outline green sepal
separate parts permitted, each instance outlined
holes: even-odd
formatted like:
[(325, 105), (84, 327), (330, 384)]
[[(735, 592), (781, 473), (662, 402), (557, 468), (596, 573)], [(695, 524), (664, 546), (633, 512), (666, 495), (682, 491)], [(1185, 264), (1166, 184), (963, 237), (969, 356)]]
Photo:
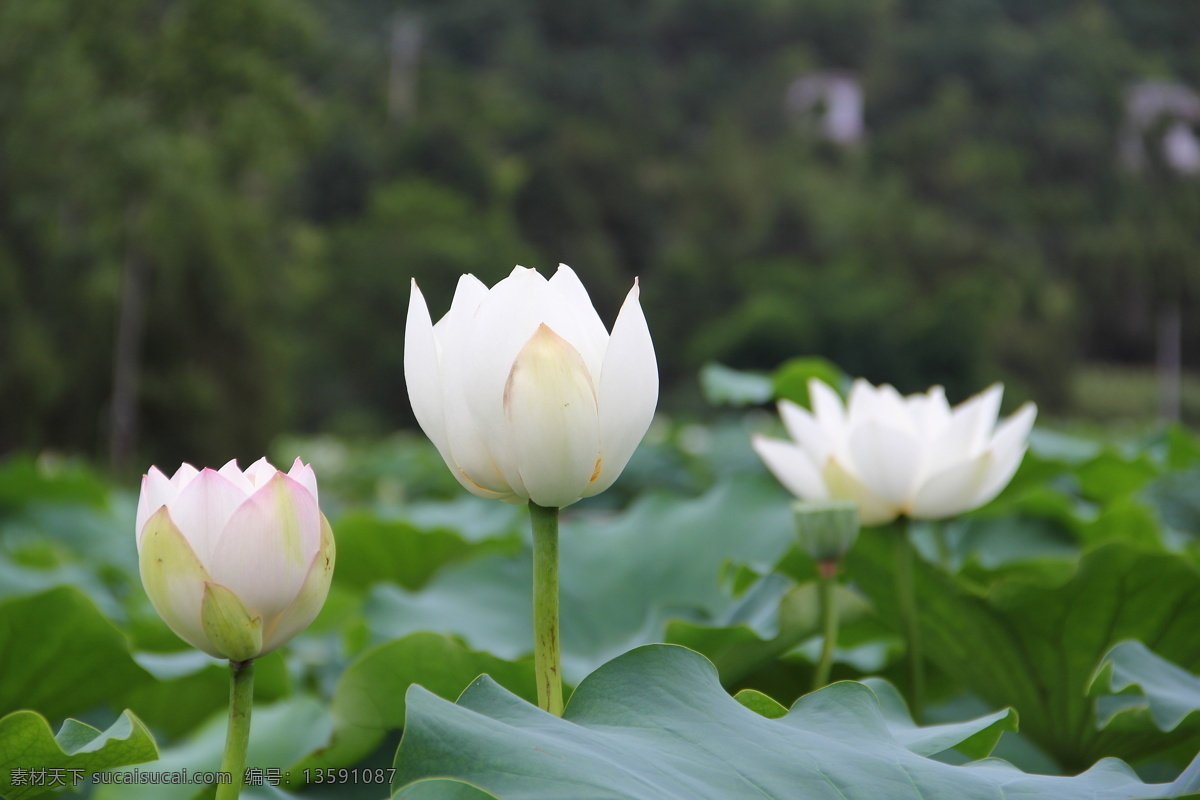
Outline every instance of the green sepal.
[(202, 603), (201, 619), (205, 633), (209, 640), (224, 656), (232, 661), (245, 661), (256, 657), (261, 653), (263, 643), (262, 618), (251, 616), (237, 595), (227, 588), (215, 582), (206, 582)]

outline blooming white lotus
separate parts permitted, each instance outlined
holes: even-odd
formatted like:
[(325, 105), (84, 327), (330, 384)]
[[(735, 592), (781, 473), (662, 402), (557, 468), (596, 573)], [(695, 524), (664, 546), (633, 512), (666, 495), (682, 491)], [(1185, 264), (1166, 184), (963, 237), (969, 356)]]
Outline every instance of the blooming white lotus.
[(803, 499), (845, 499), (857, 501), (863, 525), (883, 524), (901, 515), (926, 519), (946, 518), (978, 507), (994, 498), (1009, 482), (1023, 458), (1036, 410), (1032, 403), (1023, 404), (1011, 417), (996, 425), (1003, 389), (999, 383), (952, 409), (939, 385), (925, 393), (903, 397), (890, 385), (875, 387), (863, 379), (855, 380), (846, 406), (832, 388), (815, 379), (808, 384), (813, 413), (789, 401), (780, 401), (779, 410), (792, 442), (754, 436), (753, 446), (774, 475), (794, 494)]
[(461, 276), (449, 312), (434, 326), (422, 294), (413, 281), (406, 327), (405, 374), (410, 400), (418, 423), (436, 446), (457, 480), (475, 495), (515, 503), (530, 501), (547, 508), (563, 507), (608, 488), (624, 468), (652, 421), (658, 393), (658, 374), (652, 342), (639, 302), (639, 288), (635, 280), (609, 335), (576, 274), (563, 264), (548, 281), (535, 270), (518, 267), (490, 290), (472, 275)]
[(149, 598), (164, 621), (185, 641), (210, 655), (240, 662), (263, 655), (281, 646), (310, 624), (326, 601), (334, 566), (335, 548), (331, 528), (319, 508), (316, 478), (311, 467), (297, 459), (288, 474), (277, 470), (264, 457), (243, 472), (233, 460), (218, 470), (198, 470), (185, 463), (170, 479), (153, 466), (143, 478), (137, 514), (136, 531), (142, 581)]

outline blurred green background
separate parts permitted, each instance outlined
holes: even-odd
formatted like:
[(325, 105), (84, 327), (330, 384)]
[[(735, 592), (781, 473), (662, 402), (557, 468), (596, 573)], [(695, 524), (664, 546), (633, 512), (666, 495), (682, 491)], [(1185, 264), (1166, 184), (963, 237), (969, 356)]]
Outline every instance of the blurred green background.
[[(637, 275), (664, 377), (663, 409), (686, 413), (701, 408), (696, 373), (708, 361), (763, 371), (795, 355), (824, 355), (852, 374), (912, 391), (943, 382), (955, 402), (997, 378), (1007, 381), (1006, 403), (1033, 397), (1048, 418), (1151, 419), (1160, 411), (1154, 361), (1183, 364), (1179, 404), (1163, 411), (1200, 421), (1200, 291), (1200, 98), (1199, 4), (1113, 0), (609, 0), (424, 0), (396, 1), (0, 0), (0, 452), (54, 449), (111, 461), (122, 474), (157, 464), (255, 459), (283, 432), (371, 436), (413, 424), (402, 377), (403, 327), (411, 277), (418, 279), (436, 318), (447, 308), (458, 274), (471, 271), (490, 285), (520, 263), (549, 273), (560, 260), (578, 270), (608, 324)], [(1141, 117), (1131, 116), (1137, 86), (1149, 87)]]

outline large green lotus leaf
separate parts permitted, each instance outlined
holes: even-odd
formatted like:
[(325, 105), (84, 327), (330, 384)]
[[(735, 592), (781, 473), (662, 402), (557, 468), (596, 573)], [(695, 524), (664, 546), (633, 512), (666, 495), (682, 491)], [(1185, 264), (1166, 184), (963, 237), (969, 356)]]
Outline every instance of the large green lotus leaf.
[(714, 362), (709, 362), (700, 367), (699, 378), (702, 392), (706, 401), (713, 405), (723, 405), (742, 406), (763, 404), (771, 399), (774, 389), (771, 377), (759, 373), (736, 370)]
[[(268, 706), (254, 706), (247, 759), (247, 767), (282, 769), (284, 778), (293, 786), (301, 782), (301, 776), (290, 768), (327, 740), (331, 729), (330, 717), (321, 704), (311, 697), (298, 697)], [(228, 713), (221, 712), (199, 727), (185, 741), (163, 750), (160, 759), (144, 771), (168, 773), (218, 771), (224, 748)], [(195, 785), (114, 784), (98, 786), (93, 796), (94, 800), (185, 800), (201, 792), (204, 787)]]
[[(1087, 688), (1100, 658), (1121, 640), (1135, 638), (1150, 643), (1158, 653), (1187, 669), (1200, 669), (1200, 649), (1196, 648), (1196, 620), (1200, 618), (1200, 571), (1184, 557), (1149, 550), (1124, 542), (1112, 542), (1085, 553), (1071, 577), (1057, 585), (1045, 585), (1041, 571), (1032, 568), (1032, 580), (1014, 575), (984, 590), (949, 575), (918, 558), (914, 559), (916, 594), (924, 656), (990, 705), (1013, 706), (1021, 715), (1021, 730), (1068, 770), (1078, 770), (1108, 754), (1135, 760), (1190, 741), (1194, 753), (1200, 744), (1187, 730), (1149, 737), (1115, 729), (1099, 730)], [(895, 527), (865, 531), (847, 560), (847, 574), (871, 598), (882, 620), (899, 628), (893, 568)]]
[[(920, 754), (967, 740), (998, 724), (991, 716), (962, 726), (953, 734), (941, 727), (928, 737), (914, 727), (894, 734), (895, 719), (868, 685), (842, 681), (802, 698), (780, 719), (767, 719), (726, 694), (711, 663), (698, 654), (674, 645), (647, 645), (604, 665), (580, 684), (560, 719), (516, 698), (484, 675), (454, 705), (416, 686), (409, 691), (406, 731), (396, 756), (395, 798), (476, 798), (491, 795), (502, 800), (726, 800), (750, 799), (863, 800), (922, 798), (1064, 800), (1175, 797), (1200, 788), (1200, 775), (1190, 773), (1172, 785), (1146, 785), (1122, 762), (1107, 759), (1079, 777), (1031, 776), (995, 759), (955, 767)], [(409, 793), (406, 784), (425, 780)]]
[(403, 728), (405, 715), (405, 694), (410, 684), (418, 683), (436, 695), (449, 699), (456, 698), (479, 675), (486, 673), (507, 689), (532, 702), (536, 702), (536, 686), (533, 667), (531, 662), (512, 663), (486, 653), (472, 651), (450, 637), (429, 633), (419, 633), (369, 649), (349, 665), (338, 680), (331, 707), (334, 728), (330, 742), (303, 762), (306, 767), (344, 767), (355, 763), (378, 746), (388, 731)]
[(920, 726), (913, 720), (900, 694), (892, 684), (880, 678), (868, 678), (860, 682), (875, 694), (886, 725), (894, 738), (908, 749), (921, 755), (933, 756), (952, 748), (972, 758), (983, 758), (989, 755), (1004, 731), (1017, 731), (1019, 718), (1014, 710), (1007, 709), (962, 722)]
[(849, 386), (849, 379), (841, 369), (827, 359), (817, 356), (790, 359), (778, 367), (772, 375), (773, 393), (776, 398), (787, 399), (805, 407), (811, 407), (811, 401), (808, 390), (808, 382), (814, 378), (823, 382), (844, 395)]
[(4, 542), (4, 552), (0, 554), (0, 599), (45, 591), (58, 586), (74, 586), (82, 590), (110, 617), (120, 620), (126, 615), (121, 600), (138, 582), (137, 556), (132, 533), (135, 506), (131, 497), (115, 494), (106, 504), (100, 506), (81, 503), (32, 503), (0, 519), (0, 541)]
[(1200, 536), (1200, 467), (1184, 471), (1170, 473), (1149, 484), (1144, 491), (1142, 496), (1158, 513), (1163, 522), (1170, 527), (1196, 537)]
[(1114, 499), (1128, 496), (1139, 491), (1160, 474), (1159, 470), (1145, 454), (1137, 454), (1127, 458), (1115, 452), (1107, 451), (1074, 469), (1074, 475), (1084, 496), (1099, 502), (1108, 502)]
[(0, 510), (6, 511), (37, 503), (76, 504), (102, 506), (108, 495), (107, 486), (81, 461), (47, 458), (34, 459), (26, 456), (17, 456), (5, 460), (0, 466)]
[[(884, 722), (892, 736), (908, 749), (921, 755), (933, 756), (953, 748), (972, 758), (983, 758), (990, 754), (1004, 731), (1017, 731), (1017, 715), (1011, 708), (963, 722), (924, 726), (918, 726), (912, 718), (900, 694), (892, 684), (880, 678), (867, 678), (860, 682), (876, 695)], [(788, 709), (767, 695), (752, 689), (745, 689), (734, 697), (739, 703), (770, 719), (778, 719), (787, 715)]]
[[(778, 485), (763, 479), (745, 478), (721, 485), (699, 498), (684, 501), (660, 494), (641, 498), (626, 512), (609, 516), (564, 515), (560, 538), (561, 634), (564, 676), (574, 683), (600, 664), (634, 646), (661, 639), (666, 622), (672, 618), (711, 623), (739, 601), (730, 588), (718, 585), (729, 564), (749, 564), (765, 574), (787, 550), (793, 537), (790, 506)], [(369, 599), (364, 613), (378, 640), (397, 638), (422, 630), (460, 635), (469, 646), (513, 662), (528, 655), (532, 647), (530, 552), (525, 549), (513, 556), (487, 557), (444, 568), (420, 592), (408, 592), (389, 586), (377, 586)], [(760, 625), (760, 634), (774, 637), (777, 620)]]
[(25, 707), (36, 710), (50, 718), (58, 718), (82, 712), (151, 681), (151, 676), (132, 658), (126, 638), (96, 607), (94, 603), (77, 588), (61, 587), (34, 596), (14, 598), (0, 603), (0, 653), (4, 654), (3, 668), (0, 672), (0, 714)]
[[(153, 737), (142, 722), (128, 709), (104, 732), (73, 719), (65, 720), (57, 735), (53, 733), (47, 720), (35, 711), (21, 710), (0, 718), (0, 795), (10, 800), (23, 800), (54, 790), (55, 780), (61, 776), (66, 786), (71, 786), (93, 772), (152, 761), (159, 756)], [(13, 781), (12, 770), (36, 769), (57, 770), (48, 781), (32, 786), (28, 779)]]
[(339, 517), (336, 526), (338, 566), (333, 579), (340, 587), (362, 590), (377, 582), (392, 581), (408, 589), (417, 589), (424, 585), (435, 572), (447, 563), (489, 553), (519, 550), (519, 541), (514, 532), (502, 539), (486, 538), (473, 543), (454, 530), (443, 527), (424, 529), (404, 520), (386, 520), (367, 512), (355, 512)]
[(1117, 727), (1151, 736), (1153, 730), (1174, 731), (1182, 725), (1194, 731), (1200, 728), (1200, 677), (1158, 656), (1139, 641), (1126, 641), (1118, 644), (1104, 656), (1090, 687), (1090, 694), (1096, 698), (1096, 714), (1098, 723), (1103, 727)]

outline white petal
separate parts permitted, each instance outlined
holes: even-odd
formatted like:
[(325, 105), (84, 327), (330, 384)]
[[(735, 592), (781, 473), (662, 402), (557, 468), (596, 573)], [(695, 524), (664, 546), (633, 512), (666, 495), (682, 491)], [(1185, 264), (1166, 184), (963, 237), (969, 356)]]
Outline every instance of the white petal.
[(814, 464), (823, 463), (833, 450), (833, 442), (829, 434), (807, 410), (786, 399), (778, 402), (778, 409), (786, 429), (793, 440), (806, 451)]
[(600, 445), (600, 462), (583, 496), (592, 496), (611, 486), (624, 468), (644, 436), (653, 418), (658, 398), (659, 378), (655, 353), (649, 330), (639, 302), (640, 290), (636, 281), (623, 304), (615, 323), (605, 356), (597, 393)]
[(218, 472), (235, 486), (242, 490), (247, 498), (255, 489), (254, 485), (238, 466), (235, 458), (224, 464)]
[(546, 325), (540, 325), (516, 359), (503, 393), (503, 404), (509, 430), (512, 451), (530, 500), (545, 507), (564, 507), (579, 500), (598, 469), (600, 452), (599, 425), (595, 392), (585, 365), (578, 352)]
[(560, 264), (555, 274), (549, 279), (548, 284), (558, 301), (548, 308), (542, 320), (579, 351), (594, 381), (600, 376), (610, 339), (608, 331), (601, 320), (585, 288), (574, 271), (568, 265)]
[(441, 367), (441, 395), (429, 412), (440, 414), (443, 428), (443, 440), (440, 444), (434, 437), (435, 427), (423, 428), (440, 451), (457, 480), (475, 494), (489, 498), (498, 498), (512, 494), (512, 488), (492, 457), (483, 430), (470, 407), (470, 396), (479, 391), (472, 340), (479, 308), (489, 295), (485, 287), (471, 276), (462, 276), (451, 309), (434, 328)]
[(889, 384), (884, 384), (876, 391), (874, 401), (876, 418), (883, 422), (887, 425), (915, 436), (917, 432), (916, 426), (909, 408), (905, 400), (894, 387)]
[[(454, 472), (458, 470), (448, 456), (442, 396), (442, 381), (437, 342), (429, 312), (422, 294), (413, 279), (411, 287), (404, 341), (404, 372), (409, 399), (417, 422)], [(460, 278), (460, 287), (464, 284)]]
[(988, 449), (994, 457), (980, 488), (976, 503), (980, 506), (990, 501), (1008, 485), (1019, 466), (1027, 448), (1027, 439), (1036, 415), (1036, 406), (1032, 403), (1025, 403), (1016, 412), (998, 426)]
[(834, 389), (818, 379), (813, 378), (808, 381), (808, 390), (814, 416), (817, 421), (829, 434), (836, 441), (843, 437), (846, 422), (845, 417), (845, 410), (841, 399)]
[(975, 508), (980, 504), (977, 499), (986, 476), (993, 461), (992, 453), (986, 452), (964, 463), (955, 464), (931, 476), (919, 487), (909, 512), (911, 517), (923, 519), (940, 519), (956, 515)]
[(989, 439), (997, 420), (1003, 393), (1003, 385), (996, 383), (956, 407), (953, 412), (956, 422), (959, 417), (965, 418), (967, 422), (966, 429), (970, 438), (973, 453), (982, 451)]
[[(518, 269), (497, 284), (479, 306), (459, 345), (463, 349), (453, 355), (448, 349), (444, 355), (446, 415), (454, 457), (474, 481), (493, 491), (510, 491), (528, 498), (529, 493), (514, 456), (515, 450), (505, 412), (504, 399), (510, 374), (517, 357), (544, 321), (545, 311), (557, 301), (543, 277), (534, 270)], [(460, 450), (460, 439), (470, 444), (469, 464)]]
[(302, 485), (311, 493), (315, 501), (319, 503), (318, 488), (315, 473), (310, 465), (304, 464), (299, 457), (297, 457), (288, 473), (288, 476)]
[(752, 446), (769, 469), (782, 485), (799, 498), (809, 500), (827, 499), (829, 495), (823, 480), (814, 463), (805, 451), (791, 443), (758, 435), (752, 437)]
[(922, 457), (921, 443), (909, 433), (873, 420), (850, 430), (848, 441), (852, 461), (849, 466), (853, 474), (877, 496), (890, 505), (904, 506), (911, 498)]
[(160, 508), (172, 500), (177, 495), (177, 491), (166, 476), (153, 465), (143, 477), (136, 515), (135, 530), (137, 544), (140, 550), (143, 529), (148, 519)]
[(826, 462), (821, 472), (822, 478), (831, 499), (852, 500), (858, 504), (861, 524), (865, 526), (884, 524), (896, 518), (900, 512), (900, 508), (884, 501), (872, 492), (842, 465), (836, 456), (832, 456)]
[(951, 422), (952, 414), (942, 386), (933, 386), (925, 394), (916, 394), (905, 398), (909, 414), (914, 423), (917, 434), (924, 442), (929, 442), (935, 437)]
[(929, 445), (925, 470), (925, 475), (933, 475), (951, 467), (971, 460), (982, 453), (986, 447), (998, 413), (1002, 391), (1001, 384), (995, 384), (983, 392), (972, 397), (954, 409), (949, 423), (938, 436), (934, 437)]
[(872, 420), (879, 420), (881, 416), (877, 396), (879, 390), (864, 379), (858, 378), (853, 381), (846, 405), (846, 422), (848, 430), (852, 430)]
[[(463, 274), (459, 279), (452, 300), (450, 310), (439, 321), (435, 328), (435, 332), (443, 323), (457, 324), (471, 317), (488, 293), (488, 288), (472, 274)], [(411, 285), (416, 289), (415, 278)], [(421, 304), (426, 303), (421, 295)], [(410, 307), (413, 300), (410, 295)]]
[(235, 512), (247, 500), (247, 494), (213, 469), (204, 469), (187, 485), (175, 500), (168, 504), (172, 519), (203, 565), (209, 568), (216, 543), (229, 520)]
[(320, 547), (322, 516), (313, 497), (305, 487), (282, 473), (276, 475), (243, 503), (229, 520), (215, 547), (209, 571), (214, 580), (234, 592), (253, 616), (261, 616), (265, 622), (283, 613), (296, 597), (310, 569), (314, 555)]

